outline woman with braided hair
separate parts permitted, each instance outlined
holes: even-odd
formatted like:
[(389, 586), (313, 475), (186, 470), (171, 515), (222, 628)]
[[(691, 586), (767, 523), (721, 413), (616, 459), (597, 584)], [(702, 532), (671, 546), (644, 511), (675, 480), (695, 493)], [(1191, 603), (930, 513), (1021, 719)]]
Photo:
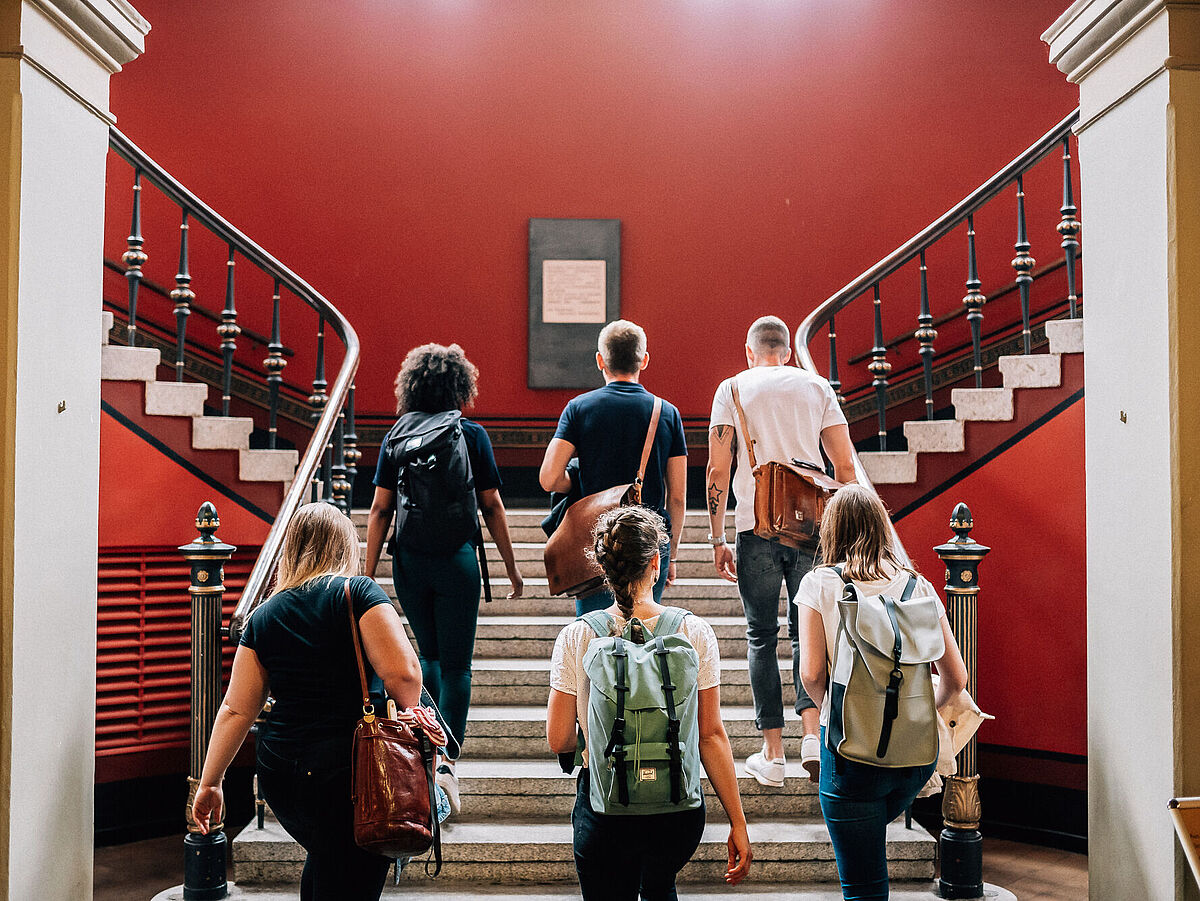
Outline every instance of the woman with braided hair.
[[(563, 629), (556, 642), (551, 665), (551, 688), (546, 718), (549, 747), (559, 755), (576, 750), (578, 728), (582, 730), (585, 745), (573, 814), (574, 852), (583, 899), (589, 901), (657, 901), (676, 899), (675, 877), (699, 846), (704, 826), (704, 806), (642, 815), (597, 813), (591, 801), (587, 741), (590, 684), (584, 666), (585, 655), (597, 632), (583, 617)], [(595, 527), (593, 552), (616, 602), (603, 611), (611, 617), (612, 634), (621, 634), (632, 620), (637, 620), (629, 636), (635, 644), (650, 639), (664, 613), (685, 614), (654, 602), (653, 589), (660, 574), (660, 552), (669, 540), (663, 517), (646, 507), (628, 506), (604, 514)], [(698, 658), (697, 711), (699, 759), (732, 825), (727, 839), (728, 861), (723, 878), (734, 886), (746, 876), (752, 856), (731, 751), (720, 710), (720, 661), (716, 637), (710, 625), (698, 616), (683, 614), (677, 634), (687, 639)]]

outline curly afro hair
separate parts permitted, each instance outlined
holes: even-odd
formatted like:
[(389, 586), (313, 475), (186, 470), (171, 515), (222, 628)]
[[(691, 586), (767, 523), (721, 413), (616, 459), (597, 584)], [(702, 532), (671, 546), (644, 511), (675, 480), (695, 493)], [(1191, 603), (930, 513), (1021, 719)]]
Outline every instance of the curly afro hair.
[(415, 348), (408, 353), (395, 380), (396, 412), (398, 416), (410, 412), (438, 413), (456, 409), (461, 410), (471, 404), (477, 395), (478, 369), (467, 358), (461, 347), (455, 343), (448, 346), (430, 343)]

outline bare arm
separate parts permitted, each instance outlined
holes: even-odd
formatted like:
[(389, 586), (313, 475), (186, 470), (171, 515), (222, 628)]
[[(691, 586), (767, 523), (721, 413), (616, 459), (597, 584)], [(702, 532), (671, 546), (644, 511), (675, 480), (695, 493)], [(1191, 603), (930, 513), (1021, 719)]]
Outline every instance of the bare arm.
[(576, 696), (552, 688), (549, 695), (547, 713), (547, 737), (550, 750), (556, 754), (572, 751), (577, 747), (576, 722), (577, 724)]
[(223, 793), (221, 785), (225, 774), (266, 701), (268, 690), (268, 675), (254, 651), (244, 646), (239, 646), (235, 654), (229, 687), (216, 717), (199, 784), (192, 808), (193, 817), (202, 833), (207, 834), (212, 823), (219, 821), (223, 807)]
[(570, 479), (566, 471), (567, 464), (576, 452), (575, 446), (570, 442), (557, 438), (552, 438), (549, 444), (539, 471), (539, 481), (542, 488), (548, 492), (557, 492), (564, 493), (569, 491), (571, 487)]
[(366, 558), (364, 572), (369, 578), (374, 578), (387, 532), (391, 522), (395, 507), (396, 491), (384, 488), (376, 487), (368, 519)]
[(666, 509), (671, 520), (670, 553), (670, 566), (667, 585), (674, 583), (679, 553), (679, 548), (686, 515), (687, 456), (683, 455), (667, 458), (665, 491), (666, 495)]
[(945, 645), (945, 654), (935, 663), (939, 678), (935, 700), (936, 706), (941, 708), (967, 687), (968, 673), (947, 617), (942, 616), (941, 623)]
[(698, 692), (699, 753), (706, 773), (730, 821), (730, 833), (727, 841), (728, 851), (728, 866), (723, 878), (735, 886), (748, 872), (752, 856), (730, 743), (721, 716), (719, 685)]
[[(710, 534), (715, 538), (724, 534), (726, 513), (728, 504), (728, 492), (736, 444), (736, 433), (732, 425), (720, 424), (710, 429), (708, 442), (709, 458), (706, 474), (706, 488), (707, 504), (710, 521)], [(714, 564), (718, 574), (728, 581), (736, 582), (737, 577), (736, 566), (732, 549), (727, 544), (713, 547)]]
[(375, 605), (359, 618), (359, 626), (364, 652), (374, 670), (383, 681), (388, 693), (401, 708), (416, 706), (420, 701), (422, 677), (419, 661), (404, 629), (399, 614), (391, 603)]
[(798, 607), (798, 628), (801, 653), (800, 662), (801, 679), (805, 690), (819, 710), (823, 705), (828, 683), (827, 646), (823, 620), (820, 612), (801, 603)]
[(821, 442), (826, 454), (834, 465), (834, 477), (837, 481), (847, 484), (856, 482), (857, 478), (854, 465), (854, 450), (847, 425), (840, 424), (823, 429), (821, 433)]
[[(504, 562), (507, 575), (513, 589), (506, 595), (509, 599), (520, 597), (523, 591), (523, 579), (516, 562), (515, 555), (507, 524), (506, 511), (498, 489), (489, 489), (479, 493), (478, 500), (482, 516)], [(488, 574), (484, 572), (483, 577), (487, 578)]]

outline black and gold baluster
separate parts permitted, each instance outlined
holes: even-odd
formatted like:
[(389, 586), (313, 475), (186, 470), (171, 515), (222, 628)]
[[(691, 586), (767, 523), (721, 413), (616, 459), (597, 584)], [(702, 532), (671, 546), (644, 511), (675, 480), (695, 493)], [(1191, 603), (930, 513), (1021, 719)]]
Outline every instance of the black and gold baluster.
[(1031, 246), (1027, 236), (1025, 208), (1025, 195), (1023, 189), (1023, 175), (1017, 175), (1018, 228), (1017, 240), (1014, 246), (1016, 254), (1011, 264), (1016, 272), (1015, 280), (1019, 288), (1021, 305), (1023, 353), (1028, 356), (1032, 351), (1030, 320), (1030, 288), (1033, 281), (1032, 271), (1036, 262), (1029, 252)]
[(143, 267), (149, 258), (143, 248), (141, 197), (141, 170), (135, 170), (133, 205), (132, 209), (130, 234), (127, 238), (127, 249), (121, 257), (125, 267), (125, 276), (128, 282), (128, 346), (137, 346), (137, 310), (139, 286), (143, 276)]
[(343, 406), (335, 425), (332, 447), (331, 488), (332, 502), (349, 516), (349, 503), (348, 498), (350, 486), (346, 478), (344, 433), (345, 435), (345, 407)]
[(981, 342), (983, 314), (982, 309), (986, 299), (980, 290), (982, 284), (978, 274), (976, 251), (975, 233), (972, 214), (968, 219), (968, 278), (966, 282), (967, 293), (962, 302), (967, 309), (967, 318), (971, 331), (975, 388), (983, 388), (983, 375)]
[(180, 244), (179, 265), (175, 286), (169, 295), (174, 304), (174, 314), (176, 321), (176, 357), (174, 362), (177, 382), (182, 382), (184, 377), (187, 322), (190, 315), (190, 306), (196, 295), (191, 287), (191, 278), (189, 268), (189, 234), (188, 213), (186, 209), (182, 211), (182, 220), (180, 228)]
[(217, 332), (221, 339), (221, 348), (223, 360), (222, 385), (222, 416), (229, 416), (232, 386), (233, 359), (236, 348), (236, 338), (242, 332), (237, 323), (237, 314), (235, 306), (235, 250), (230, 244), (227, 265), (227, 277), (225, 302)]
[[(318, 422), (328, 401), (327, 384), (325, 373), (325, 317), (319, 314), (319, 321), (317, 337), (317, 358), (312, 393), (308, 399), (311, 410), (310, 417), (314, 425)], [(324, 495), (328, 499), (331, 486), (325, 462), (323, 463), (319, 475), (314, 473), (311, 497), (313, 503), (322, 497), (319, 491), (323, 481)], [(328, 458), (328, 449), (326, 449), (326, 461)]]
[(933, 317), (930, 311), (927, 278), (927, 271), (925, 251), (923, 249), (920, 253), (920, 312), (918, 318), (918, 328), (914, 334), (919, 343), (919, 353), (922, 359), (923, 368), (926, 412), (928, 420), (934, 420), (933, 377), (934, 343), (939, 333), (933, 326)]
[(357, 439), (355, 419), (355, 385), (351, 383), (348, 393), (345, 412), (344, 455), (346, 478), (348, 485), (349, 508), (353, 506), (353, 491), (357, 473), (358, 464), (361, 459), (361, 452), (357, 446)]
[(272, 302), (272, 328), (267, 357), (264, 361), (264, 367), (267, 372), (266, 379), (268, 386), (268, 447), (275, 450), (277, 446), (277, 422), (280, 390), (282, 381), (282, 372), (288, 363), (282, 354), (280, 310), (280, 280), (275, 278)]
[(830, 347), (829, 378), (830, 385), (840, 404), (844, 399), (841, 392), (841, 382), (838, 375), (837, 346), (837, 339), (835, 321), (835, 317), (831, 316), (829, 322), (829, 343)]
[(1076, 280), (1076, 261), (1080, 247), (1078, 238), (1081, 228), (1081, 224), (1077, 217), (1078, 209), (1074, 202), (1071, 170), (1070, 135), (1063, 138), (1063, 206), (1059, 209), (1062, 217), (1056, 229), (1062, 237), (1061, 246), (1065, 255), (1068, 289), (1069, 317), (1073, 319), (1078, 317), (1078, 305), (1079, 297)]
[(871, 351), (872, 359), (868, 367), (873, 376), (872, 386), (875, 388), (878, 417), (879, 451), (887, 451), (887, 437), (886, 410), (888, 381), (887, 376), (892, 367), (885, 357), (887, 352), (884, 342), (882, 326), (880, 288), (878, 282), (873, 286), (874, 296), (874, 327), (875, 343)]

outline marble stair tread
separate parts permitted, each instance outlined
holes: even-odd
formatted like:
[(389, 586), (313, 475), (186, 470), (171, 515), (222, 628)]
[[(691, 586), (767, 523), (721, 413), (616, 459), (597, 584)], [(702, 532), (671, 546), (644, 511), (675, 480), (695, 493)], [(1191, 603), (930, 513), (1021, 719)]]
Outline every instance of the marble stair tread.
[(110, 333), (114, 324), (114, 313), (107, 311), (102, 311), (101, 340), (101, 345), (108, 345), (110, 338)]
[(1080, 353), (1084, 352), (1084, 321), (1081, 317), (1077, 319), (1066, 319), (1050, 320), (1045, 323), (1045, 332), (1049, 341), (1049, 349), (1052, 354)]
[(998, 359), (998, 366), (1003, 378), (1004, 388), (1031, 388), (1058, 387), (1061, 383), (1061, 359), (1059, 355), (1047, 353), (1042, 354), (1003, 356)]
[(1004, 421), (1013, 419), (1013, 388), (952, 388), (951, 393), (951, 400), (957, 419), (983, 421)]
[(900, 451), (874, 451), (872, 452), (860, 452), (858, 455), (872, 483), (877, 484), (904, 484), (917, 482), (917, 456), (916, 452)]
[[(523, 782), (536, 792), (535, 785), (564, 784), (573, 786), (575, 777), (562, 772), (556, 761), (550, 760), (511, 759), (471, 759), (465, 756), (456, 766), (456, 773), (460, 781), (460, 786), (467, 781), (488, 779), (493, 780), (511, 780)], [(797, 760), (788, 760), (785, 765), (785, 789), (792, 794), (816, 794), (817, 786), (808, 779), (808, 773)], [(753, 789), (761, 789), (766, 792), (779, 793), (781, 789), (761, 785), (745, 773), (745, 761), (735, 761), (736, 773), (743, 793)]]
[[(522, 507), (520, 508), (509, 508), (506, 512), (510, 525), (524, 526), (529, 525), (540, 526), (541, 522), (549, 512), (549, 508), (536, 508)], [(685, 519), (685, 526), (703, 526), (707, 528), (709, 524), (709, 517), (707, 512), (697, 508), (686, 510)], [(365, 525), (370, 511), (365, 508), (355, 508), (351, 513), (352, 521), (357, 525)], [(731, 511), (726, 513), (726, 524), (732, 527), (735, 514)]]
[[(679, 578), (664, 596), (664, 604), (672, 604), (686, 598), (738, 598), (737, 585), (715, 577), (711, 579), (703, 578)], [(563, 604), (563, 610), (573, 610), (573, 599), (565, 596), (550, 596), (547, 579), (532, 577), (524, 579), (524, 596), (528, 599), (541, 599)], [(502, 603), (506, 592), (511, 588), (506, 578), (491, 578), (491, 584), (495, 603)], [(376, 581), (390, 596), (395, 594), (390, 578), (377, 577)]]
[(198, 449), (249, 449), (249, 439), (254, 427), (253, 419), (248, 417), (201, 416), (192, 420), (192, 447)]
[(106, 340), (101, 347), (101, 380), (113, 380), (154, 382), (160, 361), (160, 353), (158, 349), (108, 344)]
[[(513, 734), (527, 733), (529, 724), (543, 725), (546, 720), (546, 705), (536, 706), (515, 705), (487, 706), (480, 705), (469, 708), (467, 719), (469, 723), (484, 722), (495, 724), (504, 724), (510, 727)], [(750, 732), (757, 732), (753, 725), (755, 717), (753, 707), (747, 706), (732, 706), (722, 705), (722, 718), (727, 728), (745, 732), (748, 724)], [(784, 716), (785, 722), (799, 723), (799, 716), (785, 703)], [(464, 751), (464, 760), (471, 756)], [(536, 733), (544, 739), (544, 733)]]
[(298, 451), (290, 449), (243, 449), (239, 452), (239, 478), (245, 481), (276, 481), (285, 482), (291, 480), (295, 472), (299, 457)]
[(177, 416), (196, 418), (203, 416), (209, 389), (207, 384), (191, 382), (148, 381), (145, 388), (145, 411), (146, 415)]
[(959, 452), (965, 448), (965, 429), (963, 420), (918, 420), (908, 421), (903, 424), (903, 430), (910, 453), (925, 452)]

